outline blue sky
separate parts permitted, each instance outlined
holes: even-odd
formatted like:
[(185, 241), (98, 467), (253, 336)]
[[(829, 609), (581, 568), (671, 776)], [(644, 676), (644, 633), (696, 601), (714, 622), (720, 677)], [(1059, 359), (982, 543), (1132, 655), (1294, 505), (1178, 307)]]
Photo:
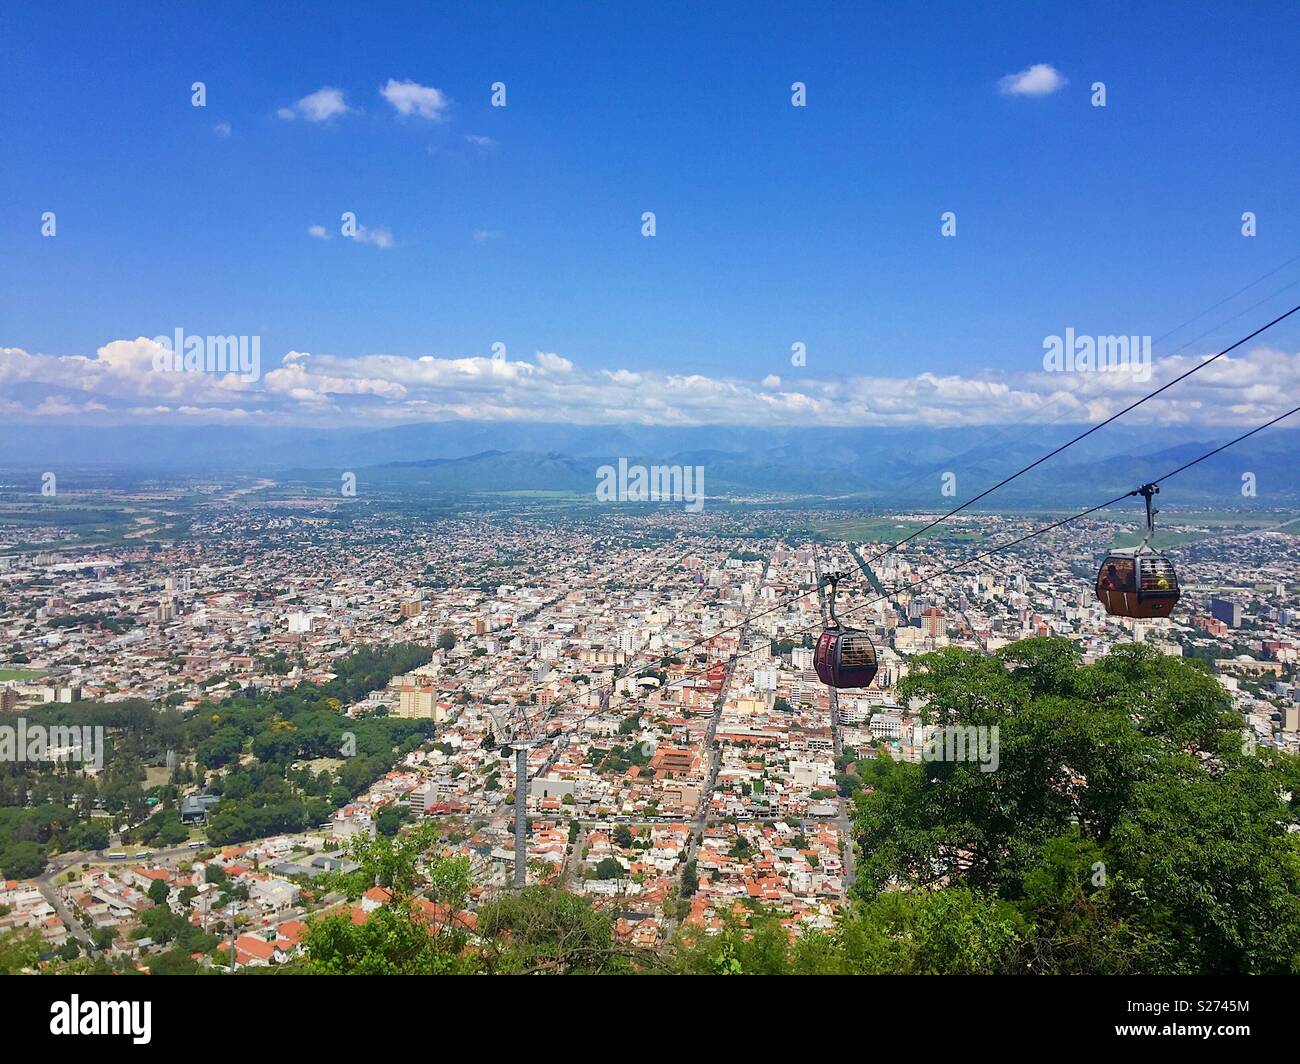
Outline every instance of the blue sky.
[[(1064, 331), (1159, 335), (1300, 252), (1300, 81), (1294, 68), (1300, 16), (1294, 4), (1252, 4), (1213, 14), (1209, 5), (903, 5), (581, 5), (549, 4), (248, 6), (88, 5), (10, 8), (0, 15), (0, 346), (36, 356), (92, 356), (103, 344), (172, 332), (260, 335), (268, 368), (290, 350), (331, 357), (334, 371), (361, 356), (465, 360), (504, 340), (512, 360), (550, 351), (579, 370), (698, 375), (711, 381), (879, 378), (1029, 373), (1041, 365), (1043, 336)], [(379, 92), (392, 79), (440, 92), (437, 119), (400, 113)], [(1300, 275), (1300, 263), (1156, 348), (1157, 356)], [(276, 114), (324, 87), (339, 89), (349, 111), (319, 122)], [(1043, 62), (1066, 81), (1045, 95), (1007, 95), (998, 80)], [(1289, 304), (1285, 294), (1189, 348), (1208, 352)], [(343, 210), (392, 241), (384, 248), (338, 235)], [(32, 371), (0, 378), (20, 404), (33, 400)], [(1269, 342), (1294, 353), (1300, 327), (1282, 328)], [(939, 237), (941, 212), (957, 213), (958, 237)], [(807, 343), (808, 367), (791, 369), (790, 343)], [(492, 82), (507, 83), (508, 107), (489, 106)], [(789, 105), (794, 80), (807, 82), (807, 108)], [(1259, 236), (1240, 235), (1244, 210), (1257, 212)], [(58, 237), (41, 237), (40, 216), (56, 211)], [(639, 235), (644, 210), (657, 212), (657, 236)], [(1106, 82), (1107, 107), (1090, 106), (1092, 82)], [(190, 106), (191, 84), (206, 83), (207, 107)]]

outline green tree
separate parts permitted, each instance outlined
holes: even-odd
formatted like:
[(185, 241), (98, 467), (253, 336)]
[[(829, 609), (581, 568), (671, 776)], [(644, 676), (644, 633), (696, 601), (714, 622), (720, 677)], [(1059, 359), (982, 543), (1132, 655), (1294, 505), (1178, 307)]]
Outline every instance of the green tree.
[(0, 850), (0, 870), (6, 878), (19, 879), (33, 878), (43, 871), (47, 862), (45, 849), (34, 841), (15, 841)]
[(605, 857), (597, 865), (595, 871), (597, 879), (606, 880), (619, 878), (624, 875), (624, 868), (614, 857)]
[[(1034, 639), (1011, 645), (993, 658), (951, 648), (919, 659), (899, 690), (903, 698), (921, 700), (925, 719), (941, 727), (998, 729), (996, 769), (978, 761), (858, 762), (872, 794), (858, 794), (855, 824), (860, 853), (858, 892), (866, 902), (887, 897), (893, 885), (945, 899), (967, 892), (954, 918), (985, 939), (979, 958), (965, 955), (930, 927), (930, 956), (895, 958), (909, 970), (999, 970), (987, 960), (1000, 944), (1015, 941), (1022, 971), (1091, 973), (1292, 972), (1300, 968), (1300, 845), (1291, 829), (1297, 822), (1295, 759), (1272, 751), (1252, 755), (1242, 750), (1242, 723), (1220, 685), (1199, 666), (1136, 645), (1117, 648), (1094, 664), (1082, 665), (1074, 646), (1060, 639)], [(924, 929), (921, 913), (908, 917), (913, 934)], [(999, 906), (1013, 905), (1020, 923)]]
[(684, 866), (682, 878), (681, 897), (685, 899), (694, 895), (698, 890), (699, 884), (696, 861), (692, 858)]
[(439, 974), (474, 970), (475, 962), (466, 949), (468, 935), (465, 923), (454, 918), (440, 921), (430, 917), (430, 904), (440, 912), (456, 914), (465, 908), (470, 884), (469, 864), (465, 859), (429, 855), (438, 842), (437, 826), (425, 824), (397, 837), (353, 835), (349, 853), (360, 866), (359, 876), (390, 891), (390, 901), (370, 913), (363, 924), (354, 924), (348, 914), (338, 913), (311, 920), (302, 943), (308, 959), (303, 969), (310, 974)]
[(543, 885), (532, 885), (517, 893), (505, 894), (479, 911), (478, 930), (487, 940), (484, 962), (490, 972), (517, 974), (618, 974), (633, 971), (637, 959), (650, 964), (652, 957), (635, 955), (615, 945), (610, 917), (593, 909), (586, 899)]
[(189, 975), (196, 974), (199, 970), (199, 965), (184, 948), (178, 947), (148, 959), (147, 964), (152, 974), (157, 975)]
[(435, 975), (471, 971), (473, 962), (462, 954), (466, 938), (454, 930), (439, 934), (412, 916), (411, 908), (400, 905), (384, 906), (371, 912), (363, 924), (356, 924), (346, 915), (325, 916), (312, 921), (303, 941), (308, 958), (304, 970), (309, 974), (363, 975)]
[(15, 974), (26, 969), (34, 968), (42, 948), (42, 940), (39, 932), (31, 929), (15, 929), (0, 934), (0, 974)]
[(729, 911), (724, 917), (722, 930), (712, 934), (697, 926), (688, 926), (681, 931), (676, 940), (676, 967), (684, 974), (728, 975), (758, 974), (767, 975), (791, 974), (791, 962), (789, 935), (776, 917), (768, 914), (743, 917)]
[(392, 806), (385, 806), (378, 811), (375, 817), (375, 828), (382, 835), (391, 837), (397, 835), (401, 822), (401, 818), (397, 809)]

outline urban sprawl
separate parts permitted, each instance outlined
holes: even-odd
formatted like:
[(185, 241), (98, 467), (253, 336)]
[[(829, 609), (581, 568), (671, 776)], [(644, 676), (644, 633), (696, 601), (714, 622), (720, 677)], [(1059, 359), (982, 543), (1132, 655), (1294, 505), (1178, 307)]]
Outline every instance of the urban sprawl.
[[(1296, 687), (1300, 538), (1284, 530), (1229, 531), (1166, 515), (1184, 595), (1170, 622), (1108, 618), (1093, 593), (1097, 562), (1122, 525), (1098, 517), (941, 576), (935, 575), (1034, 528), (1030, 518), (971, 514), (874, 561), (868, 560), (931, 514), (877, 517), (872, 536), (854, 536), (843, 513), (780, 511), (791, 532), (775, 532), (770, 510), (683, 513), (680, 507), (556, 517), (473, 513), (406, 525), (377, 516), (335, 521), (336, 505), (287, 507), (234, 497), (211, 504), (177, 540), (128, 536), (110, 546), (62, 546), (63, 527), (0, 529), (0, 723), (11, 725), (38, 706), (142, 700), (186, 714), (215, 713), (242, 696), (331, 682), (341, 659), (361, 648), (419, 645), (424, 663), (338, 707), (344, 735), (336, 755), (305, 766), (337, 775), (351, 756), (349, 723), (383, 716), (431, 723), (385, 772), (305, 829), (224, 844), (206, 835), (224, 800), (212, 787), (250, 752), (207, 766), (191, 751), (166, 751), (141, 786), (175, 783), (183, 835), (148, 845), (126, 840), (148, 810), (96, 808), (108, 845), (50, 856), (38, 874), (0, 882), (0, 930), (35, 928), (52, 950), (74, 939), (146, 968), (154, 951), (147, 912), (162, 900), (203, 930), (232, 928), (236, 966), (274, 965), (293, 958), (313, 914), (342, 908), (361, 922), (390, 899), (380, 886), (353, 898), (310, 888), (314, 878), (350, 869), (349, 840), (415, 822), (440, 824), (445, 852), (467, 857), (474, 875), (468, 908), (457, 916), (472, 932), (476, 905), (514, 881), (515, 749), (526, 748), (527, 878), (583, 895), (615, 916), (615, 934), (633, 946), (656, 947), (682, 927), (717, 928), (738, 904), (778, 912), (791, 935), (832, 927), (855, 878), (849, 815), (865, 762), (922, 759), (934, 728), (897, 691), (915, 656), (951, 645), (988, 653), (1028, 636), (1063, 636), (1091, 661), (1132, 640), (1207, 662), (1242, 714), (1243, 742), (1300, 750), (1300, 688)], [(836, 608), (843, 622), (873, 636), (881, 666), (870, 688), (836, 692), (817, 681), (812, 647), (826, 615), (825, 574), (844, 571)], [(59, 769), (93, 775), (105, 769), (73, 760)], [(224, 945), (201, 964), (228, 965)]]

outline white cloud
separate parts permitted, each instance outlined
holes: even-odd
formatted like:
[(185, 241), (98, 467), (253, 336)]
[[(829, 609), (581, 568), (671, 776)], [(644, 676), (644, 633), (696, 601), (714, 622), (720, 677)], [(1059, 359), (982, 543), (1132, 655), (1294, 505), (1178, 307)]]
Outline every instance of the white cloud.
[(269, 391), (286, 394), (301, 401), (314, 401), (330, 394), (370, 395), (399, 400), (407, 395), (406, 389), (402, 384), (380, 378), (365, 378), (311, 373), (311, 354), (291, 352), (292, 360), (287, 356), (281, 367), (266, 374), (266, 386)]
[(1000, 91), (1005, 95), (1028, 96), (1042, 96), (1050, 94), (1063, 87), (1067, 82), (1066, 78), (1050, 64), (1039, 63), (1015, 74), (1009, 74), (1000, 79), (999, 84)]
[(434, 87), (424, 86), (410, 80), (400, 82), (392, 78), (380, 89), (380, 93), (397, 112), (404, 116), (416, 116), (435, 121), (442, 121), (450, 102), (444, 93)]
[(223, 138), (227, 138), (231, 136), (232, 132), (232, 127), (230, 123), (226, 121), (219, 121), (213, 128), (214, 134)]
[(464, 139), (468, 142), (477, 146), (484, 147), (490, 147), (497, 146), (498, 142), (494, 139), (488, 136), (475, 134), (465, 134)]
[(44, 386), (50, 397), (70, 401), (75, 394), (94, 398), (117, 409), (122, 400), (137, 401), (163, 399), (175, 402), (188, 401), (195, 405), (224, 404), (252, 390), (251, 382), (241, 381), (237, 376), (202, 373), (164, 372), (155, 368), (155, 357), (166, 348), (154, 339), (139, 337), (134, 340), (116, 340), (101, 346), (93, 357), (77, 355), (57, 356), (33, 355), (16, 348), (0, 348), (0, 395), (20, 383), (29, 391)]
[(300, 116), (313, 123), (320, 123), (349, 111), (342, 90), (326, 86), (300, 99), (290, 106), (277, 109), (277, 115), (282, 119), (291, 120)]
[(394, 239), (390, 230), (381, 227), (371, 228), (362, 225), (357, 225), (355, 233), (349, 237), (359, 243), (368, 244), (385, 249), (391, 249), (394, 245)]
[(537, 352), (535, 356), (536, 364), (544, 370), (552, 372), (567, 373), (573, 370), (573, 362), (554, 353)]
[(71, 417), (79, 415), (105, 413), (109, 409), (104, 404), (92, 401), (81, 403), (72, 403), (56, 397), (43, 399), (32, 412), (39, 417)]
[(323, 225), (314, 224), (308, 227), (307, 231), (310, 236), (323, 240), (328, 239), (328, 232)]
[(265, 415), (265, 411), (259, 410), (246, 410), (236, 407), (223, 408), (197, 407), (185, 405), (176, 408), (176, 413), (184, 417), (199, 420), (204, 422), (237, 423), (246, 421), (253, 417), (261, 417)]
[(485, 242), (501, 238), (503, 234), (498, 230), (485, 229), (479, 228), (472, 231), (472, 239), (476, 242)]
[[(394, 423), (441, 419), (550, 421), (580, 424), (865, 426), (1096, 423), (1202, 361), (1203, 355), (1187, 354), (1155, 360), (1149, 381), (1118, 372), (1050, 373), (1037, 367), (1031, 372), (828, 377), (719, 377), (642, 368), (581, 368), (556, 352), (536, 351), (529, 362), (495, 358), (376, 354), (351, 357), (290, 351), (278, 360), (264, 348), (262, 380), (244, 383), (237, 376), (159, 371), (153, 367), (159, 344), (143, 337), (106, 343), (90, 356), (33, 354), (18, 348), (0, 348), (0, 412), (12, 419), (32, 418), (38, 408), (88, 420), (231, 420), (255, 415), (284, 424), (316, 422), (325, 413), (337, 424)], [(1300, 354), (1262, 347), (1221, 359), (1125, 418), (1126, 422), (1222, 427), (1259, 423), (1288, 409), (1300, 387)]]

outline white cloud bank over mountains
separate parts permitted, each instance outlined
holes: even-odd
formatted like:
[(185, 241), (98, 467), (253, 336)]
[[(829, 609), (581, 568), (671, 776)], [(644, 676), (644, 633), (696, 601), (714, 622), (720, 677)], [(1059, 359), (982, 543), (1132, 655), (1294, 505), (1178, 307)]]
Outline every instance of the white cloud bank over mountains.
[[(1124, 372), (977, 372), (967, 375), (818, 377), (811, 368), (790, 368), (751, 379), (651, 370), (584, 368), (555, 353), (537, 352), (530, 361), (474, 356), (456, 358), (379, 354), (356, 357), (289, 351), (276, 366), (265, 352), (259, 380), (199, 372), (165, 372), (154, 367), (162, 345), (144, 337), (107, 343), (91, 355), (46, 355), (0, 346), (0, 417), (19, 420), (65, 417), (77, 424), (151, 422), (377, 425), (454, 419), (680, 426), (711, 424), (800, 426), (963, 425), (1099, 421), (1203, 360), (1203, 354), (1155, 359), (1149, 380)], [(1261, 422), (1293, 406), (1300, 391), (1300, 355), (1263, 345), (1222, 358), (1126, 417), (1136, 424), (1246, 425)]]

